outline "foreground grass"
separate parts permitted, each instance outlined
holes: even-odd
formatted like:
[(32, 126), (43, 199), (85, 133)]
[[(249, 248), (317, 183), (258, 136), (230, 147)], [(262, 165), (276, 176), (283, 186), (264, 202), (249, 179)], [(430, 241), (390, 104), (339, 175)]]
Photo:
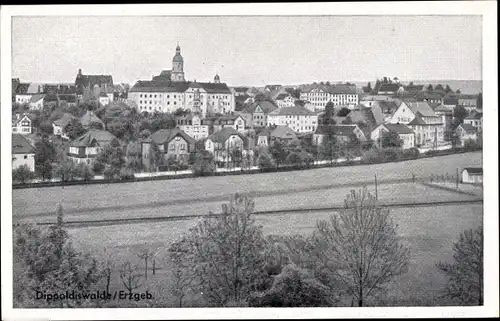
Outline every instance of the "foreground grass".
[[(482, 226), (482, 205), (475, 204), (466, 206), (451, 206), (398, 209), (391, 210), (393, 218), (399, 226), (399, 232), (404, 242), (410, 246), (411, 258), (408, 273), (395, 280), (387, 295), (378, 299), (373, 305), (432, 305), (446, 281), (441, 273), (434, 267), (438, 261), (452, 259), (452, 244), (462, 230)], [(154, 277), (151, 273), (140, 289), (155, 292), (155, 297), (165, 306), (175, 307), (175, 298), (171, 297), (169, 289), (171, 285), (170, 265), (167, 254), (168, 245), (179, 238), (195, 221), (177, 221), (151, 224), (137, 224), (69, 229), (70, 237), (77, 248), (90, 252), (103, 259), (111, 259), (118, 265), (129, 260), (143, 269), (142, 263), (134, 254), (141, 248), (147, 247), (158, 252), (156, 265), (161, 268)], [(265, 234), (308, 234), (313, 230), (316, 220), (326, 218), (330, 213), (297, 213), (285, 215), (257, 216), (257, 222), (262, 225)], [(118, 272), (116, 273), (113, 288), (123, 289), (119, 282)], [(191, 306), (202, 303), (198, 298), (192, 297)]]

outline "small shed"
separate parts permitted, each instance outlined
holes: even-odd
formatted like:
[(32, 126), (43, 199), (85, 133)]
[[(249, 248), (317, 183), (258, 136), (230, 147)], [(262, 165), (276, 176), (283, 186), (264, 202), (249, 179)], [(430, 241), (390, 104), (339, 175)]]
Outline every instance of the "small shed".
[(481, 167), (467, 167), (462, 170), (462, 183), (466, 183), (481, 184), (483, 181), (483, 168)]

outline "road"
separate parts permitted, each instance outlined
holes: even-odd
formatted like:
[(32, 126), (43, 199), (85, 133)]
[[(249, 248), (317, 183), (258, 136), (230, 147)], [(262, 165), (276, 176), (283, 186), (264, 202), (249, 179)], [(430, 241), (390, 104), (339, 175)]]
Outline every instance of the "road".
[[(162, 216), (175, 215), (193, 215), (206, 213), (210, 210), (218, 211), (220, 204), (227, 201), (232, 193), (252, 193), (258, 200), (255, 210), (272, 210), (284, 208), (297, 208), (315, 205), (341, 204), (344, 197), (352, 187), (359, 187), (366, 185), (373, 190), (373, 180), (375, 173), (378, 179), (380, 196), (385, 201), (409, 201), (421, 196), (437, 201), (442, 199), (453, 200), (458, 197), (453, 193), (441, 192), (431, 193), (410, 183), (413, 173), (420, 180), (428, 180), (430, 175), (455, 174), (456, 170), (468, 166), (482, 166), (482, 152), (474, 152), (393, 163), (317, 169), (299, 171), (218, 177), (206, 177), (175, 180), (136, 182), (119, 184), (100, 184), (13, 190), (13, 219), (44, 222), (53, 220), (57, 202), (62, 204), (67, 219), (84, 220)], [(394, 191), (394, 183), (401, 183), (401, 189)], [(464, 196), (457, 199), (468, 199)]]

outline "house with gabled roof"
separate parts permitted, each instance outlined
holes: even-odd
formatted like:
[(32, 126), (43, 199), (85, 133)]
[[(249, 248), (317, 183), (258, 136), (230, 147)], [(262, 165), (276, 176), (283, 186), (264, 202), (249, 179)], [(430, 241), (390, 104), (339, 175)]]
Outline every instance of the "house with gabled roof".
[(466, 141), (471, 140), (476, 143), (478, 139), (478, 131), (475, 127), (468, 123), (463, 123), (458, 125), (454, 132), (455, 132), (455, 136), (457, 139), (457, 145), (460, 146), (464, 146)]
[(87, 112), (80, 118), (80, 122), (82, 125), (84, 129), (89, 129), (92, 123), (100, 123), (104, 129), (105, 125), (104, 122), (99, 118), (98, 118), (92, 110), (87, 110)]
[(27, 139), (21, 134), (13, 133), (12, 136), (12, 170), (19, 168), (21, 166), (26, 165), (31, 171), (35, 171), (35, 149)]
[(45, 94), (34, 94), (33, 96), (32, 94), (29, 104), (29, 109), (32, 110), (39, 110), (43, 109), (44, 103)]
[(162, 153), (165, 160), (167, 160), (172, 157), (177, 161), (184, 164), (188, 163), (190, 153), (194, 151), (196, 140), (179, 128), (175, 128), (173, 129), (161, 129), (152, 134), (151, 136), (141, 141), (141, 152), (143, 164), (149, 167), (151, 154), (150, 153), (151, 143), (154, 142)]
[(275, 104), (269, 101), (256, 101), (247, 107), (240, 113), (247, 121), (247, 126), (251, 128), (256, 128), (265, 127), (267, 124), (267, 118), (270, 112), (271, 112), (279, 108)]
[(404, 149), (407, 149), (415, 147), (415, 133), (411, 128), (404, 124), (392, 124), (388, 123), (386, 124), (381, 124), (374, 129), (371, 133), (371, 138), (376, 144), (380, 148), (382, 147), (382, 143), (384, 135), (391, 132), (397, 134), (403, 143), (401, 147)]
[(236, 153), (239, 153), (243, 156), (249, 148), (249, 139), (241, 133), (230, 127), (226, 127), (209, 136), (205, 142), (205, 150), (211, 152), (214, 157), (214, 160), (220, 165), (230, 163), (237, 160), (235, 159)]
[(476, 109), (477, 107), (477, 103), (478, 95), (460, 94), (458, 97), (458, 105), (459, 105), (465, 108), (469, 113)]
[(478, 132), (482, 132), (483, 119), (483, 115), (482, 112), (474, 111), (473, 111), (464, 119), (464, 123), (467, 124), (469, 124), (475, 128), (476, 128)]
[(32, 121), (28, 114), (22, 114), (16, 113), (12, 118), (12, 133), (14, 133), (24, 135), (28, 135), (32, 133)]
[(279, 94), (275, 99), (276, 105), (280, 108), (287, 107), (291, 107), (295, 106), (295, 102), (298, 100), (290, 94), (288, 93), (281, 93), (283, 94)]
[(53, 134), (57, 136), (59, 136), (64, 139), (69, 139), (69, 137), (66, 132), (66, 128), (76, 117), (71, 114), (67, 113), (64, 113), (62, 117), (56, 120), (52, 123), (53, 130)]
[(75, 81), (76, 90), (76, 94), (83, 98), (85, 101), (89, 100), (93, 98), (97, 99), (100, 92), (105, 86), (113, 87), (113, 79), (111, 75), (86, 75), (82, 74), (82, 70), (79, 68)]
[(423, 101), (402, 101), (400, 105), (388, 122), (394, 124), (407, 124), (415, 133), (415, 143), (416, 147), (436, 147), (444, 142), (444, 124), (441, 117), (433, 111), (427, 102)]
[(107, 131), (103, 130), (92, 129), (87, 132), (79, 137), (70, 142), (68, 156), (69, 159), (77, 163), (84, 163), (90, 165), (94, 163), (95, 159), (100, 152), (105, 148), (111, 144), (112, 140), (117, 139), (114, 135)]
[(192, 138), (196, 140), (200, 140), (206, 138), (210, 135), (211, 127), (209, 124), (212, 122), (207, 122), (206, 120), (201, 118), (201, 115), (194, 113), (190, 113), (185, 115), (176, 117), (176, 123), (179, 128)]
[(366, 142), (367, 138), (365, 134), (359, 127), (357, 124), (341, 124), (337, 125), (320, 125), (316, 130), (313, 135), (313, 143), (317, 145), (321, 145), (325, 136), (329, 134), (333, 134), (337, 141), (342, 144), (347, 144), (353, 141), (353, 139), (357, 139), (360, 142)]
[(483, 168), (481, 167), (466, 167), (462, 170), (461, 177), (461, 182), (463, 183), (482, 184), (483, 182)]

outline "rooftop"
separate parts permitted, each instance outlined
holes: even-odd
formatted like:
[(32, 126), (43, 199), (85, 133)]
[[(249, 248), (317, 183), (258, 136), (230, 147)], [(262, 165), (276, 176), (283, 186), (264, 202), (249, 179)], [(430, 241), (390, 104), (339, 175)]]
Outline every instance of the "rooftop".
[(291, 116), (297, 116), (302, 115), (306, 116), (315, 115), (313, 112), (306, 108), (301, 106), (295, 106), (293, 107), (285, 107), (277, 109), (271, 112), (270, 111), (270, 115), (275, 115), (286, 116), (290, 115)]
[(154, 141), (155, 143), (159, 145), (164, 144), (170, 142), (173, 138), (177, 136), (181, 136), (188, 144), (194, 144), (195, 140), (180, 129), (179, 128), (175, 128), (173, 129), (161, 129), (152, 134), (146, 141), (151, 142), (149, 141)]
[(389, 131), (394, 132), (398, 134), (410, 134), (414, 133), (413, 130), (404, 124), (384, 124), (383, 126), (389, 130)]
[(116, 138), (114, 135), (107, 131), (94, 129), (95, 130), (90, 130), (81, 136), (77, 138), (70, 143), (70, 146), (75, 147), (89, 147), (97, 144), (102, 147), (107, 146), (112, 140)]
[(20, 134), (12, 134), (12, 154), (30, 154), (35, 152), (34, 148), (28, 140)]

